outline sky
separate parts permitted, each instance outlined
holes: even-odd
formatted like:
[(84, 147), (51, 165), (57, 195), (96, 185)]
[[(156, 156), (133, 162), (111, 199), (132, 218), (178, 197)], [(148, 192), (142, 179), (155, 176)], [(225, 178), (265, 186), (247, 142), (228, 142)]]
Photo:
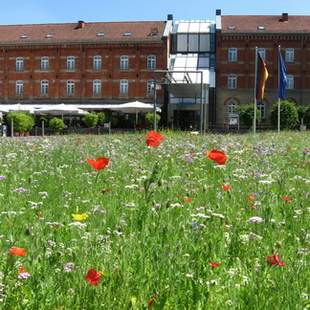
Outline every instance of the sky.
[(0, 12), (0, 24), (50, 23), (74, 22), (80, 20), (89, 21), (121, 21), (144, 20), (166, 20), (168, 14), (173, 14), (174, 19), (215, 19), (215, 9), (221, 9), (223, 15), (238, 14), (246, 14), (253, 15), (258, 14), (279, 15), (283, 12), (287, 12), (290, 15), (310, 15), (310, 0), (211, 0), (137, 0), (35, 0), (0, 0), (1, 7)]

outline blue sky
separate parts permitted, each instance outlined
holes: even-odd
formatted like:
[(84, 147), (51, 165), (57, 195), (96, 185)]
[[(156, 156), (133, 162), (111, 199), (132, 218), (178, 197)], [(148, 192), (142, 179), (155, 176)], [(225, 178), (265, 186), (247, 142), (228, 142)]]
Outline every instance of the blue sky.
[(93, 21), (151, 20), (165, 20), (168, 13), (173, 14), (175, 19), (214, 19), (215, 11), (217, 8), (221, 8), (223, 14), (280, 14), (283, 12), (287, 12), (292, 15), (297, 15), (310, 14), (310, 0), (234, 0), (154, 0), (68, 0), (2, 0), (0, 14), (0, 24), (44, 23), (67, 22), (73, 22), (78, 20)]

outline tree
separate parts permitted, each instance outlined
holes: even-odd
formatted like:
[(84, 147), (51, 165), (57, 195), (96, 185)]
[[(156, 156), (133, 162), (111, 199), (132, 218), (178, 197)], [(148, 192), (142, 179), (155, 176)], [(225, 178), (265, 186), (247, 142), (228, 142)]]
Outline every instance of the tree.
[(53, 132), (58, 133), (62, 131), (63, 131), (63, 130), (65, 126), (63, 120), (59, 118), (55, 117), (51, 119), (50, 119), (49, 123), (49, 127), (51, 128)]
[(34, 118), (30, 115), (24, 112), (9, 112), (6, 117), (8, 124), (9, 125), (10, 125), (12, 120), (13, 120), (14, 131), (19, 133), (23, 133), (28, 132), (32, 129), (35, 124)]
[[(147, 114), (146, 112), (145, 119), (146, 121), (149, 126), (153, 126), (154, 122), (154, 113), (152, 112), (148, 112)], [(157, 125), (160, 121), (161, 117), (160, 115), (156, 113), (156, 119)]]
[(96, 126), (98, 122), (98, 116), (97, 114), (92, 112), (87, 114), (83, 117), (83, 121), (87, 127), (88, 128), (92, 128)]
[[(296, 106), (295, 103), (286, 100), (281, 102), (280, 115), (280, 121), (281, 129), (294, 129), (298, 123), (298, 111)], [(277, 103), (273, 105), (271, 113), (271, 120), (272, 124), (276, 127), (278, 122), (278, 105)]]
[(104, 124), (106, 120), (106, 116), (104, 112), (99, 112), (98, 114), (97, 112), (98, 120), (98, 125), (102, 125)]
[[(253, 125), (254, 113), (254, 104), (252, 103), (246, 105), (242, 105), (237, 108), (237, 112), (239, 115), (240, 122), (244, 125), (248, 127), (250, 127)], [(257, 108), (256, 111), (256, 119), (257, 123), (261, 118), (261, 115), (259, 110)]]

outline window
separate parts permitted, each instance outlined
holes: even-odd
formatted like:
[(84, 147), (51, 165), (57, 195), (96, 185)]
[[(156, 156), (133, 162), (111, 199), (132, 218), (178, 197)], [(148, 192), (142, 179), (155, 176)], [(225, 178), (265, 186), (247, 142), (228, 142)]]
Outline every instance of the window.
[(197, 34), (189, 34), (188, 48), (189, 52), (197, 52), (199, 49), (199, 35)]
[(257, 109), (260, 114), (261, 118), (261, 119), (265, 119), (266, 117), (266, 109), (265, 102), (261, 101), (260, 101), (258, 102), (257, 103)]
[(285, 61), (290, 63), (294, 62), (294, 49), (290, 48), (286, 48), (288, 49), (285, 49)]
[(156, 68), (156, 56), (154, 55), (149, 55), (147, 58), (147, 68), (151, 70), (155, 70)]
[(236, 62), (237, 60), (237, 48), (229, 48), (228, 51), (228, 61), (231, 62)]
[(210, 68), (210, 58), (208, 54), (199, 54), (198, 63), (198, 69), (209, 68)]
[(287, 75), (287, 89), (294, 89), (294, 76), (292, 75)]
[(43, 71), (47, 71), (49, 68), (49, 58), (47, 57), (41, 57), (41, 70)]
[(49, 82), (46, 80), (42, 80), (41, 83), (41, 88), (40, 86), (41, 91), (41, 95), (45, 96), (48, 95)]
[(264, 61), (265, 59), (266, 61), (266, 52), (265, 48), (258, 48), (257, 50), (260, 55)]
[[(199, 49), (200, 52), (209, 52), (210, 50), (211, 39), (215, 41), (215, 36), (211, 35), (211, 38), (209, 34), (200, 34), (200, 38)], [(215, 44), (214, 45), (215, 47)]]
[(236, 112), (237, 104), (235, 100), (231, 100), (228, 102), (227, 109), (228, 115), (233, 114), (237, 113)]
[(129, 66), (129, 57), (127, 56), (121, 56), (120, 59), (120, 70), (128, 70)]
[(188, 43), (187, 41), (188, 37), (187, 34), (178, 34), (177, 37), (177, 51), (180, 52), (187, 52)]
[(16, 95), (18, 96), (22, 96), (24, 91), (24, 85), (23, 81), (16, 81)]
[(102, 83), (101, 80), (94, 80), (93, 83), (93, 96), (100, 96), (101, 94), (102, 87)]
[(67, 70), (74, 71), (75, 69), (75, 56), (68, 56), (67, 59)]
[(93, 69), (94, 71), (98, 71), (101, 70), (102, 66), (102, 57), (99, 55), (97, 55), (93, 57)]
[(128, 96), (128, 80), (120, 80), (120, 96)]
[(147, 83), (147, 96), (154, 96), (154, 90), (155, 84), (154, 80), (148, 80)]
[(232, 74), (228, 76), (228, 89), (236, 89), (237, 87), (237, 76)]
[(16, 71), (24, 71), (24, 59), (22, 57), (18, 57), (17, 59), (16, 57)]
[(75, 88), (75, 84), (74, 81), (67, 81), (67, 95), (70, 96), (74, 95)]

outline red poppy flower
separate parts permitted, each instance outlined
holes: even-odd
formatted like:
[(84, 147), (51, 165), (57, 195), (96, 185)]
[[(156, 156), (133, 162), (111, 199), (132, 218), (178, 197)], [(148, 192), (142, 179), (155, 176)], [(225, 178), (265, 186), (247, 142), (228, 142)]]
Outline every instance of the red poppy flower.
[(223, 183), (222, 188), (224, 191), (228, 191), (231, 190), (232, 187), (230, 185), (224, 184)]
[(285, 263), (282, 261), (281, 260), (279, 255), (274, 254), (270, 256), (267, 256), (267, 261), (270, 265), (274, 266), (275, 265), (281, 266), (285, 266)]
[(97, 269), (89, 269), (87, 275), (85, 277), (86, 281), (91, 285), (95, 286), (98, 285), (101, 280), (101, 273), (97, 271), (95, 270)]
[(191, 203), (193, 200), (193, 198), (189, 197), (184, 197), (183, 199), (185, 203)]
[(15, 256), (19, 256), (21, 257), (26, 256), (26, 250), (24, 248), (16, 247), (15, 248), (14, 246), (10, 248), (9, 253), (10, 255)]
[(151, 308), (155, 302), (157, 298), (157, 296), (155, 292), (148, 301), (147, 304), (148, 308)]
[(224, 165), (228, 159), (227, 155), (223, 152), (215, 149), (210, 151), (205, 152), (209, 159), (214, 161), (219, 165)]
[(255, 201), (256, 199), (256, 194), (252, 194), (248, 195), (248, 198), (247, 198), (249, 202)]
[(88, 165), (89, 163), (92, 167), (94, 169), (98, 171), (104, 169), (109, 163), (110, 159), (105, 157), (100, 157), (95, 160), (91, 159), (87, 159)]
[(149, 131), (146, 137), (146, 144), (151, 147), (158, 147), (164, 140), (164, 136), (163, 136), (158, 132), (153, 131)]
[(27, 271), (23, 266), (18, 269), (18, 273), (26, 273)]
[(214, 262), (209, 262), (209, 265), (214, 269), (219, 267), (220, 265), (220, 263)]
[(288, 203), (292, 202), (292, 198), (291, 198), (288, 196), (283, 196), (282, 199), (284, 201), (287, 203)]

